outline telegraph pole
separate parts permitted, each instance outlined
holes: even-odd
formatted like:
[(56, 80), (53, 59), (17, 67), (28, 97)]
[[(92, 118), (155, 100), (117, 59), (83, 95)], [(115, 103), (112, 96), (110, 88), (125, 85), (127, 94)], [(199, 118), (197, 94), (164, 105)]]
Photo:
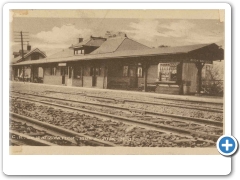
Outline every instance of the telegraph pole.
[[(22, 56), (22, 61), (24, 61), (24, 53), (23, 44), (23, 40), (22, 31), (20, 32), (21, 38), (21, 42)], [(25, 69), (23, 65), (23, 82), (25, 82), (25, 77), (24, 79), (25, 75)]]
[[(24, 50), (23, 46), (24, 42), (29, 42), (28, 32), (24, 32), (22, 31), (18, 32), (14, 31), (14, 33), (18, 33), (13, 35), (15, 36), (14, 39), (15, 41), (13, 42), (21, 42), (21, 51), (22, 61), (24, 61)], [(25, 68), (23, 65), (23, 83), (25, 80)], [(19, 39), (19, 35), (16, 34), (20, 33), (20, 37)], [(23, 39), (26, 38), (28, 39)]]

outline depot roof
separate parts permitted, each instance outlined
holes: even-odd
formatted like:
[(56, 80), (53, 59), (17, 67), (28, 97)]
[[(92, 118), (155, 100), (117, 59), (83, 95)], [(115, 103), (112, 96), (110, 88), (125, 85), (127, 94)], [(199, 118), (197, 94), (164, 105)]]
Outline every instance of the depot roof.
[(210, 44), (200, 44), (184, 46), (169, 47), (155, 48), (151, 48), (132, 50), (125, 50), (117, 51), (106, 53), (97, 53), (81, 55), (76, 55), (72, 54), (67, 57), (63, 57), (53, 58), (50, 57), (38, 60), (30, 61), (26, 61), (15, 64), (13, 65), (25, 65), (38, 64), (53, 63), (62, 62), (83, 61), (87, 60), (106, 59), (134, 57), (155, 56), (181, 54), (190, 54), (190, 55), (194, 53), (200, 54), (204, 54), (206, 51), (206, 54), (211, 54), (211, 59), (207, 59), (210, 60), (223, 60), (223, 49), (219, 48), (219, 46), (214, 43)]

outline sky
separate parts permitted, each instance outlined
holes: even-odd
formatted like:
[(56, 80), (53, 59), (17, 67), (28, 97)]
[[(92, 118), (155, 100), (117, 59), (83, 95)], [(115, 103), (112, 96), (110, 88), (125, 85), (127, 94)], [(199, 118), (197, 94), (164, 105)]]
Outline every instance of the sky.
[[(29, 32), (30, 44), (33, 48), (38, 48), (46, 53), (48, 56), (79, 42), (77, 38), (81, 37), (85, 39), (89, 39), (90, 35), (97, 36), (105, 36), (106, 31), (121, 32), (126, 33), (129, 38), (148, 46), (155, 48), (162, 45), (171, 46), (179, 46), (195, 44), (214, 43), (221, 45), (223, 45), (224, 37), (224, 22), (220, 22), (219, 19), (179, 19), (151, 18), (84, 18), (80, 17), (78, 18), (68, 17), (64, 18), (48, 17), (14, 17), (10, 23), (11, 31), (24, 31)], [(11, 36), (11, 51), (18, 51), (21, 47), (20, 43), (12, 41), (14, 36)], [(26, 50), (26, 45), (24, 47)]]

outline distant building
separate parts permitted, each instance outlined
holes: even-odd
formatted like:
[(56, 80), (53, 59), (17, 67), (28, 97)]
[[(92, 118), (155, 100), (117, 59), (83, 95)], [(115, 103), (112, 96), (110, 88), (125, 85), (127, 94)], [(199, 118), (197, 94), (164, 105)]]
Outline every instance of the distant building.
[[(24, 76), (24, 79), (27, 81), (34, 81), (34, 77), (43, 77), (43, 69), (38, 67), (34, 67), (26, 66), (28, 67), (23, 66), (21, 67), (10, 68), (11, 72), (9, 73), (11, 74), (10, 78), (13, 79), (22, 81)], [(27, 50), (21, 51), (23, 50), (19, 50), (19, 52), (13, 52), (13, 54), (14, 58), (12, 59), (10, 64), (12, 65), (15, 64), (22, 62), (29, 61), (33, 61), (45, 58), (47, 57), (45, 53), (37, 48), (31, 50), (31, 47), (28, 43), (27, 48)], [(22, 58), (22, 53), (23, 53), (24, 56)]]

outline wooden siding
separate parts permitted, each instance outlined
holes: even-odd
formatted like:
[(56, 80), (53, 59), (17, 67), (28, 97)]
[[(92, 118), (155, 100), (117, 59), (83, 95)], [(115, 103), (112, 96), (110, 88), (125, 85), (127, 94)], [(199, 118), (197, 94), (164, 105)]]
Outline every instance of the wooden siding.
[(83, 76), (83, 87), (92, 87), (92, 76)]
[(142, 86), (144, 83), (144, 78), (138, 78), (138, 87), (142, 87)]
[(100, 76), (97, 77), (96, 87), (99, 88), (103, 88), (103, 84), (104, 78)]
[(190, 93), (194, 93), (196, 92), (197, 78), (197, 69), (195, 64), (193, 63), (183, 63), (182, 79), (184, 81), (191, 81), (190, 92)]
[(73, 86), (73, 82), (71, 78), (66, 78), (65, 82), (66, 80), (66, 85), (69, 86)]
[(152, 83), (156, 82), (156, 80), (158, 77), (158, 65), (150, 65), (148, 69), (147, 81), (148, 83)]
[(162, 84), (157, 86), (155, 91), (156, 93), (165, 94), (179, 94), (180, 90), (180, 87), (177, 85), (164, 85)]
[(52, 75), (48, 76), (50, 75), (45, 75), (43, 79), (43, 83), (46, 84), (61, 85), (62, 85), (62, 76), (56, 76)]
[(51, 74), (51, 68), (50, 67), (46, 67), (45, 69), (44, 67), (44, 76), (50, 76)]
[(130, 87), (130, 78), (128, 77), (110, 77), (110, 75), (107, 79), (107, 87), (111, 89), (112, 88), (117, 88), (122, 85), (122, 86), (129, 87)]
[(80, 79), (72, 79), (72, 86), (75, 86), (82, 87), (82, 80)]

